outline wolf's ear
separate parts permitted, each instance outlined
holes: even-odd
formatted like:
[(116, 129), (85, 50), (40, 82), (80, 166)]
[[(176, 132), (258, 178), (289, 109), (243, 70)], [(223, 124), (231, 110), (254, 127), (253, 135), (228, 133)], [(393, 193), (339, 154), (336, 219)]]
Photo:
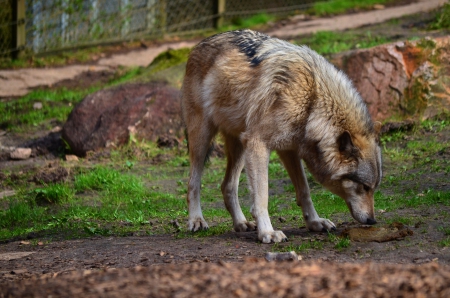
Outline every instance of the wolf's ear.
[(353, 144), (352, 138), (349, 132), (348, 131), (344, 131), (339, 137), (337, 141), (338, 141), (339, 149), (340, 153), (347, 159), (354, 157), (356, 157), (359, 151), (357, 147)]

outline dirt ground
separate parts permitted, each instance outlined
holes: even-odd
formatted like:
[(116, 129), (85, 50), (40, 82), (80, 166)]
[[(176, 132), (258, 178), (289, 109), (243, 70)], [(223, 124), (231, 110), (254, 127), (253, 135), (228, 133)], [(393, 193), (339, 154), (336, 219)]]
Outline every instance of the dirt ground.
[[(271, 218), (275, 228), (282, 229), (289, 239), (286, 243), (264, 245), (258, 242), (256, 232), (238, 233), (230, 232), (217, 236), (198, 238), (193, 235), (189, 237), (180, 237), (175, 227), (172, 233), (151, 236), (131, 235), (124, 237), (96, 237), (71, 240), (55, 239), (49, 240), (43, 239), (37, 234), (31, 233), (24, 239), (16, 239), (0, 243), (0, 297), (65, 297), (69, 296), (90, 297), (134, 297), (138, 296), (159, 297), (256, 297), (450, 297), (450, 248), (438, 244), (444, 237), (438, 228), (448, 224), (449, 206), (436, 205), (417, 208), (403, 208), (394, 212), (377, 211), (378, 221), (382, 224), (403, 216), (410, 218), (409, 233), (395, 240), (383, 242), (352, 242), (348, 248), (337, 249), (326, 233), (313, 233), (282, 218)], [(0, 168), (12, 169), (18, 166), (38, 168), (57, 158), (61, 146), (59, 133), (56, 129), (53, 133), (41, 132), (31, 135), (8, 135), (0, 136), (3, 146), (13, 146), (26, 143), (33, 148), (33, 158), (26, 161), (12, 161), (0, 156)], [(427, 22), (427, 14), (391, 23), (366, 27), (357, 30), (376, 30), (381, 34), (396, 34), (400, 38), (407, 38), (418, 33), (410, 30)], [(307, 249), (301, 252), (302, 262), (266, 262), (264, 258), (267, 252), (286, 252), (303, 243), (320, 243), (321, 249)], [(450, 184), (444, 181), (447, 177), (435, 176), (428, 173), (416, 178), (423, 183), (420, 190), (430, 188), (450, 191)], [(110, 74), (104, 73), (61, 82), (58, 86), (86, 87), (95, 82), (105, 81)], [(348, 214), (337, 214), (329, 219), (339, 223), (335, 235), (339, 236), (344, 230), (360, 225), (348, 220)], [(450, 138), (450, 128), (438, 133), (421, 131), (413, 137), (425, 139), (434, 136), (447, 143)], [(385, 175), (396, 175), (398, 165), (387, 162), (384, 166)], [(450, 157), (450, 151), (446, 150), (437, 158), (443, 160)], [(406, 140), (400, 140), (394, 146), (405, 146)], [(173, 225), (168, 222), (156, 222), (157, 225)], [(405, 190), (411, 185), (402, 185)]]

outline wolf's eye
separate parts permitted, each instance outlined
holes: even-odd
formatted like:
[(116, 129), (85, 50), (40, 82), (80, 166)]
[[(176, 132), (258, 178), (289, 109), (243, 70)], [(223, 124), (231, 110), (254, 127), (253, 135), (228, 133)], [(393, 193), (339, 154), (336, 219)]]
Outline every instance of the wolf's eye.
[(364, 184), (363, 183), (363, 187), (366, 192), (368, 192), (370, 189), (370, 187)]

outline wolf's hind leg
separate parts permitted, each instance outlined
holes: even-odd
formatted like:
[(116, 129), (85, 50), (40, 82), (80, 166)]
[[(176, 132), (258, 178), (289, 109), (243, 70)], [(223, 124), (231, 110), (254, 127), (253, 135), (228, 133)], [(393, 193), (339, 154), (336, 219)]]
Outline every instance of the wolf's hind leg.
[(277, 152), (287, 171), (295, 188), (296, 194), (297, 205), (301, 207), (303, 212), (303, 215), (307, 228), (312, 231), (327, 231), (336, 229), (334, 223), (327, 219), (319, 217), (315, 209), (310, 196), (310, 192), (303, 166), (299, 157), (295, 151), (279, 151)]
[(191, 116), (192, 119), (197, 120), (187, 124), (188, 134), (189, 153), (190, 163), (190, 176), (188, 184), (188, 190), (187, 199), (189, 211), (188, 228), (189, 230), (194, 232), (203, 229), (208, 229), (208, 225), (204, 219), (202, 213), (200, 201), (201, 178), (204, 167), (205, 158), (212, 139), (218, 130), (211, 124), (207, 120), (199, 121), (202, 118)]
[(242, 143), (238, 138), (224, 134), (225, 142), (225, 149), (227, 157), (227, 165), (225, 177), (221, 187), (225, 205), (232, 217), (235, 231), (240, 232), (250, 231), (256, 229), (256, 224), (253, 222), (248, 222), (242, 212), (238, 198), (238, 191), (239, 179), (242, 169), (244, 166), (244, 151)]

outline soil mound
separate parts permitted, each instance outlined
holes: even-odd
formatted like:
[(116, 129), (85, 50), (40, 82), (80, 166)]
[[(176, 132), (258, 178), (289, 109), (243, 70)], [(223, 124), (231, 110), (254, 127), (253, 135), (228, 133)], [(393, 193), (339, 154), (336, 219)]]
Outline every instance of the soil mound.
[(180, 265), (145, 267), (138, 267), (131, 269), (111, 269), (104, 271), (87, 271), (35, 280), (26, 280), (1, 286), (0, 297), (151, 297), (316, 297), (450, 297), (450, 269), (436, 264), (416, 265), (395, 265), (371, 263), (360, 264), (317, 262), (268, 262), (258, 259), (250, 259), (243, 263), (195, 263)]

